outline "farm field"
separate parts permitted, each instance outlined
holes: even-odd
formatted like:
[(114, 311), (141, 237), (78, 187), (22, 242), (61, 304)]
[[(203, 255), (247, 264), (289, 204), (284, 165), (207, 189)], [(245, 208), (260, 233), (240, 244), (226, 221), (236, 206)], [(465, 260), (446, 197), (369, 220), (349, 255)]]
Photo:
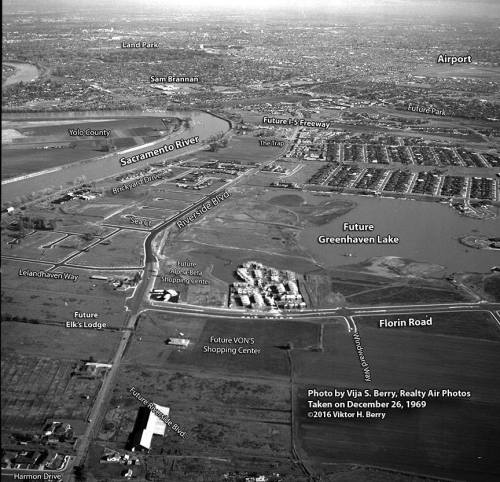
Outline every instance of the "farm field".
[[(167, 127), (159, 117), (138, 117), (127, 119), (101, 119), (78, 121), (24, 121), (7, 121), (2, 125), (2, 129), (8, 129), (18, 134), (8, 143), (2, 143), (2, 179), (13, 177), (55, 167), (61, 166), (74, 162), (97, 157), (103, 157), (106, 153), (102, 148), (107, 144), (113, 145), (118, 149), (123, 149), (150, 142), (168, 134), (171, 127)], [(89, 129), (110, 131), (108, 136), (70, 136), (67, 129)]]
[(480, 340), (500, 341), (500, 330), (497, 323), (489, 312), (478, 310), (477, 311), (437, 312), (428, 313), (422, 312), (413, 312), (410, 314), (395, 314), (379, 316), (355, 316), (354, 318), (359, 329), (363, 330), (365, 327), (371, 329), (386, 330), (389, 328), (379, 328), (379, 321), (383, 319), (392, 320), (408, 320), (408, 316), (417, 319), (427, 319), (432, 316), (432, 326), (404, 326), (391, 328), (409, 334), (413, 333), (424, 334), (426, 333), (431, 336), (442, 335), (449, 337), (472, 338)]
[(91, 359), (101, 362), (110, 362), (120, 337), (120, 333), (107, 330), (72, 329), (46, 324), (37, 324), (26, 322), (7, 321), (3, 319), (1, 324), (2, 366), (1, 372), (2, 380), (1, 402), (2, 408), (2, 436), (10, 430), (18, 432), (27, 431), (39, 435), (46, 420), (60, 420), (69, 422), (77, 434), (82, 433), (86, 422), (86, 418), (102, 380), (102, 374), (91, 378), (83, 372), (81, 377), (75, 373), (83, 369), (83, 361)]
[(76, 282), (65, 280), (35, 278), (18, 275), (20, 269), (24, 270), (43, 271), (47, 269), (47, 265), (3, 259), (2, 270), (3, 276), (8, 276), (10, 281), (8, 286), (4, 283), (2, 287), (2, 313), (14, 316), (59, 324), (63, 324), (73, 318), (73, 311), (97, 312), (99, 316), (98, 320), (107, 322), (108, 326), (122, 327), (125, 317), (124, 303), (127, 292), (115, 290), (107, 281), (89, 279), (91, 275), (100, 275), (107, 276), (109, 280), (122, 277), (133, 278), (136, 272), (119, 271), (115, 272), (98, 271), (94, 270), (90, 271), (76, 268), (62, 268), (55, 272), (68, 272), (78, 276)]
[(111, 361), (121, 336), (118, 331), (75, 328), (69, 328), (43, 323), (37, 324), (4, 320), (1, 325), (2, 333), (2, 354), (16, 356), (20, 354), (29, 357), (39, 357), (52, 358), (57, 355), (57, 359), (78, 361), (93, 357), (96, 361), (107, 363)]
[[(338, 348), (339, 338), (326, 328), (324, 338), (325, 354), (293, 354), (294, 364), (297, 368), (297, 425), (302, 448), (311, 461), (320, 467), (329, 463), (354, 463), (386, 467), (409, 472), (421, 472), (424, 466), (428, 476), (476, 480), (492, 480), (499, 475), (496, 453), (498, 452), (499, 427), (498, 403), (500, 391), (491, 381), (500, 367), (498, 333), (490, 338), (492, 328), (485, 325), (489, 320), (481, 315), (470, 315), (471, 322), (477, 325), (478, 338), (472, 338), (472, 326), (466, 326), (464, 321), (470, 314), (457, 313), (458, 326), (452, 326), (453, 319), (435, 314), (437, 333), (430, 326), (425, 330), (398, 329), (380, 329), (373, 325), (375, 320), (357, 317), (360, 339), (371, 374), (371, 383), (364, 382), (361, 368), (353, 342), (344, 331), (345, 344)], [(389, 409), (385, 420), (367, 419), (311, 419), (307, 416), (306, 391), (313, 385), (319, 389), (348, 388), (394, 390), (431, 389), (470, 392), (471, 396), (441, 397), (427, 400), (427, 407), (401, 410)], [(456, 439), (468, 440), (463, 444), (455, 444)], [(308, 363), (303, 359), (306, 355), (313, 359)], [(351, 350), (351, 360), (348, 353), (341, 350)]]
[[(79, 363), (71, 361), (34, 356), (14, 355), (2, 355), (2, 392), (1, 396), (2, 412), (2, 430), (8, 430), (41, 432), (44, 424), (45, 420), (56, 419), (76, 420), (80, 422), (82, 429), (87, 414), (91, 406), (91, 400), (100, 386), (100, 379), (91, 380), (72, 377), (71, 373)], [(81, 397), (82, 393), (92, 395), (88, 400)]]

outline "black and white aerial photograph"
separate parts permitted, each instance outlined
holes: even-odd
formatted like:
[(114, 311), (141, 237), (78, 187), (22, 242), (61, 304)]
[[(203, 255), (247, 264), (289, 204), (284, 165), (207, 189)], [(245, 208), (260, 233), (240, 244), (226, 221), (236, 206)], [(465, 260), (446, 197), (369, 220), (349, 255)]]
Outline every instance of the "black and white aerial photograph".
[(1, 240), (1, 481), (122, 482), (494, 482), (500, 475), (500, 0), (2, 0)]

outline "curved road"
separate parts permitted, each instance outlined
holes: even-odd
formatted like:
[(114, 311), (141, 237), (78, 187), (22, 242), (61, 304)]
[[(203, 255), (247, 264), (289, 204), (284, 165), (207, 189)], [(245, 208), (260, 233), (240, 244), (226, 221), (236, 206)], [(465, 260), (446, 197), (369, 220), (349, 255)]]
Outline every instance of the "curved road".
[[(215, 195), (224, 191), (231, 185), (235, 184), (245, 177), (252, 175), (260, 170), (262, 166), (257, 166), (243, 173), (180, 212), (154, 228), (147, 237), (144, 244), (145, 256), (145, 264), (143, 277), (126, 304), (126, 309), (129, 314), (125, 322), (125, 326), (119, 345), (112, 362), (112, 366), (102, 384), (89, 416), (87, 428), (79, 440), (72, 466), (75, 467), (83, 464), (92, 438), (99, 429), (101, 421), (105, 413), (105, 403), (111, 390), (122, 358), (128, 345), (139, 315), (148, 308), (148, 295), (154, 283), (158, 268), (158, 262), (153, 250), (152, 244), (157, 235), (191, 212), (196, 209)], [(270, 164), (278, 159), (288, 150), (290, 142), (288, 141), (275, 157), (265, 164)], [(65, 474), (70, 480), (74, 480), (74, 474)], [(294, 130), (293, 138), (297, 135), (299, 128)], [(231, 129), (225, 134), (229, 135)]]

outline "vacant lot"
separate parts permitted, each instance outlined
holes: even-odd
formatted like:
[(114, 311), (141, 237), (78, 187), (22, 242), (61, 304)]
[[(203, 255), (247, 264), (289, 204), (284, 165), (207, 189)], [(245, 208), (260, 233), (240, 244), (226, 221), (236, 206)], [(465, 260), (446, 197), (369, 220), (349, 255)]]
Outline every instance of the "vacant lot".
[(84, 266), (95, 266), (112, 267), (131, 266), (133, 267), (142, 265), (144, 257), (144, 241), (148, 233), (134, 230), (124, 230), (120, 232), (108, 239), (109, 244), (99, 244), (92, 248), (87, 252), (76, 257), (71, 260), (72, 264)]
[(8, 355), (19, 353), (27, 356), (56, 357), (61, 360), (83, 360), (91, 357), (100, 362), (110, 362), (120, 339), (120, 333), (115, 331), (77, 328), (69, 328), (44, 324), (37, 324), (7, 321), (3, 321), (1, 325), (2, 329), (2, 353)]
[[(114, 226), (118, 226), (126, 228), (134, 228), (147, 230), (158, 225), (164, 221), (161, 214), (157, 212), (153, 215), (152, 213), (148, 213), (135, 207), (131, 207), (124, 210), (119, 213), (112, 216), (106, 220), (106, 223)], [(132, 218), (140, 218), (141, 223), (137, 224), (131, 221)], [(141, 221), (145, 220), (145, 224)]]
[[(232, 320), (215, 320), (205, 321), (199, 318), (188, 318), (178, 315), (174, 316), (150, 311), (139, 320), (137, 332), (128, 355), (128, 360), (141, 366), (153, 365), (161, 367), (170, 366), (202, 367), (206, 370), (214, 370), (234, 374), (257, 374), (287, 376), (289, 369), (285, 346), (290, 343), (298, 350), (316, 346), (319, 340), (319, 325), (301, 322), (287, 322), (276, 320), (251, 320), (236, 318)], [(204, 351), (204, 347), (229, 349), (239, 346), (261, 350), (259, 354), (236, 354), (226, 353), (220, 354)], [(191, 343), (186, 350), (166, 345), (167, 338), (179, 336), (189, 338)], [(253, 339), (253, 343), (249, 342), (221, 343), (211, 342), (211, 337), (218, 338), (222, 337), (231, 338), (245, 337)]]
[(369, 292), (352, 295), (347, 299), (354, 305), (364, 305), (393, 304), (397, 305), (403, 303), (436, 303), (459, 302), (468, 301), (469, 297), (464, 293), (450, 286), (450, 289), (435, 289), (431, 287), (428, 288), (424, 286), (419, 287), (403, 286), (391, 287)]
[(78, 210), (80, 213), (90, 217), (94, 217), (102, 219), (106, 219), (110, 217), (115, 213), (122, 210), (126, 206), (124, 206), (123, 202), (119, 203), (114, 202), (112, 203), (105, 200), (100, 199), (92, 202), (93, 203), (83, 202), (79, 203)]
[(314, 261), (297, 243), (297, 232), (309, 219), (313, 222), (319, 217), (312, 214), (318, 208), (317, 204), (323, 203), (319, 212), (334, 210), (339, 206), (326, 206), (324, 200), (309, 196), (315, 203), (289, 207), (281, 204), (271, 204), (265, 199), (266, 193), (261, 189), (246, 190), (244, 194), (235, 189), (231, 191), (231, 197), (215, 207), (191, 225), (179, 231), (174, 225), (162, 248), (162, 254), (170, 258), (172, 253), (181, 254), (195, 261), (204, 269), (211, 267), (213, 275), (224, 281), (229, 282), (234, 280), (233, 274), (236, 267), (246, 260), (255, 260), (280, 269), (292, 269), (297, 272), (302, 272), (317, 269)]
[(1, 237), (2, 241), (2, 250), (6, 255), (39, 260), (44, 261), (49, 261), (58, 262), (76, 250), (69, 248), (56, 248), (58, 241), (64, 243), (67, 239), (67, 235), (59, 232), (47, 231), (36, 231), (28, 235), (21, 239), (19, 244), (12, 244), (14, 231), (6, 234), (4, 230)]
[(55, 271), (72, 273), (79, 276), (77, 282), (61, 280), (36, 278), (18, 276), (19, 269), (28, 269), (34, 271), (43, 271), (47, 269), (47, 265), (38, 264), (8, 260), (3, 260), (2, 267), (2, 313), (9, 314), (13, 316), (61, 324), (71, 320), (74, 311), (97, 312), (99, 316), (98, 321), (108, 322), (108, 326), (121, 327), (125, 319), (124, 303), (127, 292), (114, 290), (110, 284), (102, 280), (94, 280), (89, 277), (98, 274), (111, 278), (123, 276), (133, 277), (135, 272), (121, 272), (90, 271), (74, 268), (64, 268)]
[(215, 152), (203, 151), (197, 154), (198, 159), (217, 159), (222, 161), (231, 160), (241, 161), (250, 164), (254, 164), (267, 161), (275, 157), (283, 149), (275, 147), (263, 147), (259, 146), (259, 138), (251, 136), (232, 136), (231, 140), (227, 148), (222, 148)]

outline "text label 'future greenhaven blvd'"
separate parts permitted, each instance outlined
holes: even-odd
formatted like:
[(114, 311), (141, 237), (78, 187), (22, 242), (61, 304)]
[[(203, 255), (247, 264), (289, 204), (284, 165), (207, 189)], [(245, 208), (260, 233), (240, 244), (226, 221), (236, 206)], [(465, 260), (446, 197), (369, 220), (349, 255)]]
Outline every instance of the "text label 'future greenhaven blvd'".
[(119, 162), (122, 167), (141, 161), (164, 154), (169, 152), (196, 144), (199, 142), (199, 136), (195, 136), (187, 139), (180, 139), (171, 144), (166, 144), (159, 148), (148, 151), (129, 157), (123, 157), (119, 159)]

